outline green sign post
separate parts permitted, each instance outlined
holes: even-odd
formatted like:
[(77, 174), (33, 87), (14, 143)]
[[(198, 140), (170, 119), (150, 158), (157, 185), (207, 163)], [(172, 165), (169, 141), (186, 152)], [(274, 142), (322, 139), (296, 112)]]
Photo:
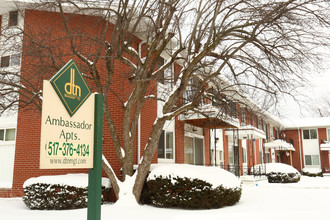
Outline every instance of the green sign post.
[(88, 207), (87, 212), (88, 220), (101, 220), (101, 191), (102, 185), (101, 181), (102, 177), (102, 145), (103, 123), (103, 96), (96, 93), (95, 98), (95, 119), (94, 142), (94, 165), (93, 169), (89, 169), (88, 198)]

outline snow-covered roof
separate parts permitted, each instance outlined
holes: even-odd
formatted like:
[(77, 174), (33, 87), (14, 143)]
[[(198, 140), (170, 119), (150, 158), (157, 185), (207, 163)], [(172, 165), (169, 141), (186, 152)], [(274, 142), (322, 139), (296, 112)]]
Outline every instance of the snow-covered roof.
[(277, 150), (288, 150), (295, 151), (295, 149), (292, 144), (289, 143), (285, 141), (280, 139), (277, 139), (268, 143), (265, 143), (265, 148), (273, 148)]
[(330, 127), (330, 117), (321, 117), (319, 118), (300, 118), (292, 119), (294, 118), (284, 120), (282, 121), (283, 127), (285, 130), (301, 128), (315, 128), (326, 127)]
[(321, 144), (320, 147), (321, 151), (330, 151), (330, 143), (323, 143), (325, 144)]

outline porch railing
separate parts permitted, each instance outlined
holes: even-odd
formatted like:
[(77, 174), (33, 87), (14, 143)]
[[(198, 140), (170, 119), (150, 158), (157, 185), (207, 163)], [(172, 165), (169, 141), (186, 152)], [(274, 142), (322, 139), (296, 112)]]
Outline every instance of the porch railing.
[(260, 176), (266, 175), (266, 166), (264, 165), (260, 165), (256, 167), (255, 166), (241, 165), (227, 164), (223, 164), (218, 165), (217, 166), (232, 173), (237, 176), (247, 175)]

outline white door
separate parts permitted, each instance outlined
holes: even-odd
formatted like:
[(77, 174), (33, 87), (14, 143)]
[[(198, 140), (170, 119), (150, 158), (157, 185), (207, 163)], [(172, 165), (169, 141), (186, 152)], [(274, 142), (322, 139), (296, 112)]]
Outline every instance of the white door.
[(0, 188), (12, 188), (13, 178), (14, 165), (15, 149), (15, 134), (16, 130), (15, 128), (5, 129), (1, 129), (0, 127)]

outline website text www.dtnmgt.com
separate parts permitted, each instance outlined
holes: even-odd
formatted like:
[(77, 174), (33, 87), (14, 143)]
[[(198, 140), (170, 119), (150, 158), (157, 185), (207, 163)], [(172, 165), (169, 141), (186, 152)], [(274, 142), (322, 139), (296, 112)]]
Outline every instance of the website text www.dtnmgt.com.
[(72, 164), (74, 166), (77, 164), (86, 164), (87, 160), (86, 162), (86, 159), (72, 159), (65, 158), (61, 159), (50, 159), (50, 163), (53, 164)]

